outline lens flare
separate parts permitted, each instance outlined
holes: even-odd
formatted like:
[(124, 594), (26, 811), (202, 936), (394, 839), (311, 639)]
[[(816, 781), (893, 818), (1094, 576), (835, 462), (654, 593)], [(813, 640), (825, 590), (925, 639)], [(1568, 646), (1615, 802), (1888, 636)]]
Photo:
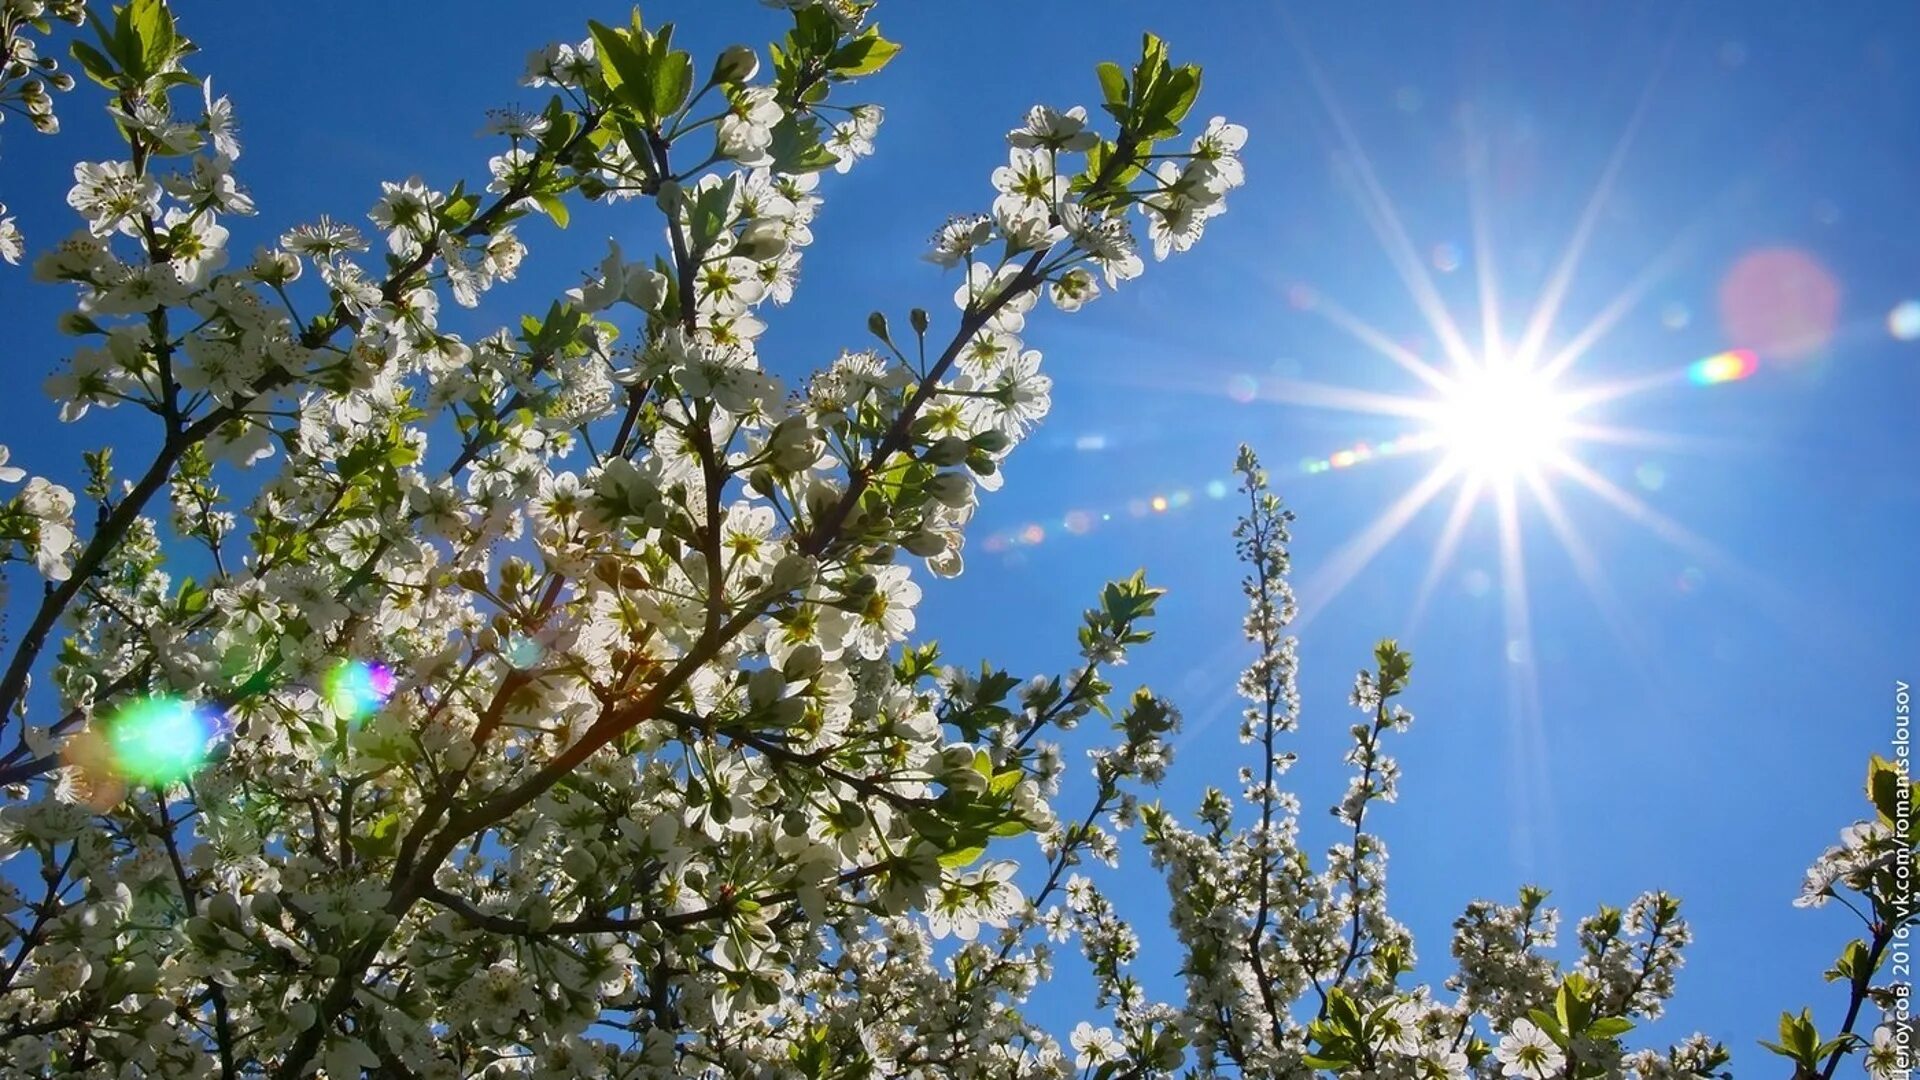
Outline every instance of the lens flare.
[(337, 715), (355, 723), (363, 720), (383, 705), (394, 692), (395, 678), (390, 668), (377, 662), (357, 661), (342, 661), (329, 670), (323, 681), (323, 693), (328, 703)]
[(531, 669), (540, 663), (545, 654), (545, 650), (539, 641), (525, 635), (516, 633), (510, 635), (507, 642), (505, 656), (512, 667), (519, 670)]
[(225, 730), (219, 716), (204, 706), (175, 697), (159, 696), (136, 700), (114, 712), (106, 737), (114, 772), (125, 779), (152, 784), (163, 784), (183, 779), (195, 772), (206, 760), (209, 744)]
[(1751, 350), (1742, 349), (1723, 352), (1695, 362), (1687, 368), (1687, 378), (1696, 385), (1709, 385), (1745, 379), (1754, 373), (1758, 365), (1757, 354)]
[(1897, 340), (1905, 342), (1920, 340), (1920, 300), (1907, 300), (1898, 304), (1889, 312), (1887, 323), (1890, 334)]
[(1841, 301), (1841, 287), (1832, 273), (1813, 254), (1793, 248), (1766, 248), (1747, 253), (1734, 264), (1720, 284), (1719, 299), (1723, 327), (1729, 339), (1744, 342), (1771, 359), (1802, 360), (1813, 358), (1830, 343), (1836, 331)]

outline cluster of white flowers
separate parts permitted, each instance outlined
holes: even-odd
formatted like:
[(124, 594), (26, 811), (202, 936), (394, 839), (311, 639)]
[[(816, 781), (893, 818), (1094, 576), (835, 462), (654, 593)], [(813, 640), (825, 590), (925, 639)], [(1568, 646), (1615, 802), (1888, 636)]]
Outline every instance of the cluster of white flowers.
[[(49, 581), (64, 581), (69, 578), (75, 534), (73, 516), (75, 501), (71, 490), (34, 475), (21, 491), (0, 506), (0, 551), (0, 566), (15, 559), (24, 558), (33, 562), (37, 571)], [(7, 464), (10, 454), (6, 446), (0, 444), (0, 483), (15, 484), (25, 478), (25, 470)], [(5, 599), (4, 578), (0, 576), (0, 601)]]
[[(77, 24), (85, 20), (85, 0), (0, 0), (0, 122), (10, 111), (24, 116), (36, 131), (50, 135), (59, 131), (59, 120), (54, 114), (52, 92), (70, 90), (75, 82), (70, 74), (60, 70), (57, 60), (40, 54), (40, 43), (34, 35), (49, 33), (53, 21)], [(17, 265), (25, 254), (25, 240), (15, 218), (9, 215), (5, 204), (0, 202), (0, 260)]]
[[(17, 1075), (307, 1076), (994, 1077), (1367, 1074), (1387, 1077), (1709, 1075), (1727, 1055), (1704, 1038), (1627, 1056), (1619, 1036), (1666, 1002), (1689, 931), (1662, 893), (1583, 919), (1569, 970), (1549, 958), (1558, 918), (1531, 889), (1516, 907), (1476, 903), (1456, 925), (1451, 1001), (1412, 981), (1414, 942), (1386, 908), (1386, 848), (1367, 815), (1398, 792), (1388, 738), (1407, 729), (1408, 657), (1388, 641), (1356, 683), (1350, 782), (1323, 860), (1307, 855), (1281, 737), (1299, 726), (1285, 512), (1250, 452), (1239, 461), (1250, 509), (1236, 536), (1249, 573), (1243, 738), (1261, 747), (1235, 798), (1210, 790), (1191, 829), (1143, 797), (1168, 771), (1179, 712), (1147, 689), (1116, 700), (1108, 678), (1143, 641), (1160, 592), (1139, 575), (1109, 584), (1084, 618), (1071, 671), (1029, 678), (949, 664), (916, 634), (917, 570), (958, 575), (967, 523), (1049, 407), (1052, 381), (1026, 338), (1042, 298), (1070, 313), (1196, 242), (1242, 180), (1243, 129), (1218, 117), (1181, 137), (1200, 79), (1149, 35), (1137, 65), (1100, 69), (1106, 124), (1082, 108), (1035, 107), (1011, 133), (986, 212), (949, 219), (928, 258), (958, 275), (954, 316), (868, 317), (872, 341), (845, 351), (789, 392), (758, 354), (771, 308), (791, 299), (829, 181), (873, 152), (882, 110), (838, 98), (894, 55), (865, 0), (777, 0), (794, 27), (774, 48), (728, 47), (705, 69), (639, 17), (533, 53), (523, 80), (546, 105), (490, 113), (482, 137), (499, 141), (480, 182), (387, 181), (361, 223), (321, 217), (236, 260), (225, 220), (251, 213), (233, 104), (183, 67), (192, 50), (164, 0), (128, 0), (74, 54), (102, 85), (127, 154), (76, 165), (67, 201), (82, 225), (34, 259), (36, 276), (74, 289), (71, 354), (46, 384), (65, 419), (151, 415), (153, 460), (123, 473), (106, 449), (87, 454), (79, 493), (1, 459), (0, 559), (43, 586), (0, 677), (0, 1058)], [(573, 288), (477, 339), (452, 331), (445, 306), (477, 307), (581, 201), (616, 201), (657, 225), (650, 241), (618, 243)], [(1157, 1002), (1134, 971), (1142, 941), (1096, 882), (1138, 825), (1169, 885), (1187, 995)], [(1025, 1015), (1061, 944), (1077, 938), (1108, 1019), (1056, 1033)], [(1877, 895), (1901, 845), (1886, 824), (1856, 828), (1814, 871), (1811, 902), (1843, 886)], [(1099, 714), (1112, 728), (1090, 751), (1085, 812), (1056, 809), (1075, 790), (1057, 735)], [(12, 80), (39, 65), (21, 27), (81, 4), (0, 0)], [(1842, 971), (1862, 1002), (1901, 912), (1885, 913)], [(1005, 852), (1021, 833), (1037, 842), (1040, 864), (1023, 870)], [(0, 255), (17, 259), (21, 241), (0, 222)]]
[[(191, 48), (161, 0), (135, 0), (106, 18), (88, 52), (129, 153), (76, 166), (68, 200), (83, 228), (36, 258), (36, 276), (77, 290), (64, 326), (81, 340), (46, 386), (70, 422), (128, 404), (158, 418), (161, 450), (124, 480), (107, 453), (88, 456), (94, 531), (80, 534), (74, 494), (20, 470), (0, 528), (49, 585), (0, 682), (6, 713), (26, 709), (30, 674), (50, 673), (58, 705), (35, 699), (1, 764), (0, 851), (46, 867), (46, 899), (8, 898), (0, 1030), (11, 1057), (53, 1071), (457, 1076), (518, 1060), (539, 1075), (744, 1076), (815, 1055), (896, 1075), (1060, 1075), (1070, 1055), (1017, 1007), (1050, 970), (1048, 948), (1027, 943), (1068, 864), (1117, 852), (1099, 817), (1124, 818), (1165, 770), (1176, 713), (1145, 691), (1120, 710), (1115, 745), (1094, 757), (1094, 812), (1067, 825), (1051, 809), (1066, 768), (1050, 734), (1107, 705), (1103, 671), (1144, 639), (1156, 592), (1138, 578), (1111, 586), (1087, 619), (1079, 668), (1024, 684), (990, 668), (968, 676), (908, 642), (921, 592), (902, 553), (954, 575), (972, 509), (1049, 405), (1039, 354), (1018, 337), (1042, 293), (1066, 311), (1143, 270), (1126, 210), (1140, 206), (1153, 233), (1172, 205), (1148, 161), (1188, 162), (1211, 210), (1240, 177), (1211, 135), (1185, 152), (1167, 147), (1192, 99), (1147, 92), (1176, 75), (1158, 45), (1134, 72), (1147, 105), (1115, 112), (1116, 132), (1017, 129), (1009, 139), (1062, 181), (969, 228), (954, 326), (914, 310), (910, 337), (874, 315), (878, 348), (848, 351), (791, 396), (758, 360), (767, 306), (791, 298), (828, 175), (872, 153), (882, 111), (828, 100), (893, 55), (864, 2), (798, 3), (765, 79), (755, 49), (728, 48), (701, 83), (665, 28), (592, 24), (587, 39), (537, 51), (524, 81), (553, 94), (544, 109), (493, 113), (485, 136), (504, 140), (480, 184), (388, 181), (361, 224), (322, 217), (235, 261), (225, 219), (250, 213), (233, 105), (183, 69)], [(574, 289), (496, 333), (471, 340), (441, 324), (446, 301), (472, 308), (522, 267), (529, 215), (564, 225), (576, 199), (627, 200), (660, 214), (657, 247), (635, 260), (618, 246)], [(1010, 861), (979, 856), (1021, 832), (1035, 833), (1054, 873), (1029, 899)], [(200, 548), (191, 579), (174, 566), (179, 545)], [(1067, 184), (1066, 155), (1086, 155), (1087, 175)], [(171, 490), (164, 529), (150, 502)]]

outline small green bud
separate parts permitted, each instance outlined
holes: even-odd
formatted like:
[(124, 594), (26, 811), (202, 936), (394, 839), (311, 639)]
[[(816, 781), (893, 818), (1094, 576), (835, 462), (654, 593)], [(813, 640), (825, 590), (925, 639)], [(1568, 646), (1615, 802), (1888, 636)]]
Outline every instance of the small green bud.
[(928, 480), (924, 488), (930, 496), (947, 507), (956, 509), (967, 505), (972, 494), (973, 484), (964, 474), (957, 472), (947, 472), (938, 474)]
[(812, 557), (797, 553), (791, 553), (781, 558), (774, 566), (770, 581), (775, 588), (784, 591), (803, 588), (811, 584), (816, 572), (816, 563)]
[(799, 645), (793, 648), (782, 667), (782, 672), (789, 681), (803, 681), (811, 678), (820, 671), (823, 663), (822, 650), (816, 645), (808, 643)]
[(929, 464), (940, 467), (950, 467), (961, 463), (966, 460), (970, 448), (967, 441), (956, 436), (946, 436), (932, 444), (922, 455), (922, 460)]
[(948, 545), (946, 539), (937, 532), (923, 530), (910, 535), (901, 541), (901, 546), (914, 555), (923, 558), (931, 558), (946, 552)]
[(759, 60), (757, 53), (752, 47), (742, 44), (735, 44), (724, 49), (715, 60), (712, 70), (713, 82), (725, 84), (738, 84), (750, 81), (758, 74)]
[(751, 673), (747, 680), (747, 690), (750, 703), (756, 708), (766, 708), (774, 704), (785, 694), (786, 682), (782, 672), (772, 668), (762, 668)]
[(769, 218), (755, 220), (743, 230), (736, 243), (734, 253), (742, 257), (757, 261), (767, 261), (778, 257), (786, 252), (791, 246), (786, 234), (787, 226), (782, 222)]
[(1011, 446), (1013, 441), (1010, 436), (997, 429), (989, 429), (974, 436), (969, 441), (971, 446), (983, 452), (991, 454), (1003, 452)]

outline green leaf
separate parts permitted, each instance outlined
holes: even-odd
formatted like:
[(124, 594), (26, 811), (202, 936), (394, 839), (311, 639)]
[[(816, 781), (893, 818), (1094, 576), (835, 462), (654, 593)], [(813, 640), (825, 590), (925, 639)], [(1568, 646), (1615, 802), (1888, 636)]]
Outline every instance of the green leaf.
[(801, 116), (791, 112), (774, 127), (769, 152), (773, 158), (772, 169), (779, 173), (797, 174), (818, 171), (838, 163), (838, 157), (826, 148), (820, 135), (821, 125), (819, 120), (810, 116)]
[(564, 201), (560, 197), (550, 194), (537, 194), (534, 198), (543, 211), (562, 229), (566, 228), (570, 219), (570, 215)]
[(1097, 65), (1096, 71), (1102, 90), (1107, 110), (1120, 120), (1125, 121), (1124, 111), (1128, 95), (1127, 82), (1122, 68), (1114, 62), (1106, 61)]
[(147, 76), (157, 74), (175, 56), (177, 41), (172, 17), (163, 0), (132, 0), (125, 13), (139, 60), (142, 73)]
[[(1866, 786), (1867, 795), (1884, 823), (1894, 827), (1901, 819), (1902, 796), (1906, 781), (1899, 768), (1875, 753), (1870, 760)], [(1912, 816), (1911, 796), (1909, 794), (1906, 809), (1908, 817)]]
[(789, 43), (794, 47), (792, 51), (801, 56), (825, 57), (832, 51), (838, 38), (838, 28), (823, 6), (815, 5), (794, 11), (795, 28), (788, 36)]
[(118, 72), (110, 59), (98, 50), (84, 42), (76, 41), (70, 45), (70, 51), (85, 73), (95, 82), (110, 89), (117, 88)]
[(176, 608), (181, 615), (194, 615), (206, 609), (209, 599), (209, 594), (195, 582), (194, 578), (188, 577), (183, 580), (176, 597)]
[(384, 857), (392, 854), (397, 848), (400, 837), (399, 823), (400, 815), (397, 810), (375, 820), (365, 835), (354, 835), (349, 838), (355, 850), (368, 857)]
[(652, 99), (653, 116), (668, 117), (678, 112), (686, 102), (692, 88), (693, 66), (691, 54), (681, 51), (666, 53), (655, 68)]
[(1587, 1029), (1587, 1036), (1594, 1038), (1613, 1038), (1623, 1034), (1633, 1029), (1635, 1025), (1628, 1019), (1621, 1017), (1606, 1017), (1594, 1021)]
[(1872, 973), (1868, 965), (1869, 950), (1863, 941), (1857, 939), (1849, 943), (1833, 967), (1826, 972), (1825, 976), (1828, 981), (1840, 981), (1857, 982), (1871, 977)]
[(826, 59), (826, 66), (841, 78), (851, 78), (873, 74), (885, 67), (900, 50), (901, 46), (880, 36), (879, 29), (875, 26), (831, 52)]
[(1375, 647), (1375, 657), (1379, 671), (1380, 690), (1384, 698), (1394, 696), (1405, 689), (1412, 665), (1411, 655), (1402, 650), (1395, 640), (1390, 638), (1381, 640)]
[(985, 844), (975, 844), (948, 851), (939, 856), (938, 862), (943, 867), (951, 869), (965, 867), (975, 861), (985, 852), (986, 848)]
[(653, 71), (650, 54), (635, 48), (629, 34), (590, 20), (589, 29), (601, 62), (602, 74), (609, 90), (620, 101), (636, 110), (647, 120), (656, 119), (652, 111), (653, 99)]

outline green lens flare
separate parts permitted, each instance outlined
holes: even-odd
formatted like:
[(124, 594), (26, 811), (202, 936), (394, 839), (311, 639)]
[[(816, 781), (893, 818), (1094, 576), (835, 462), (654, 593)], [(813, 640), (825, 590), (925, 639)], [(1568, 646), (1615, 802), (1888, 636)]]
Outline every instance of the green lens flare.
[(112, 752), (114, 770), (124, 779), (154, 784), (164, 784), (188, 777), (205, 762), (210, 743), (219, 733), (220, 725), (215, 715), (202, 706), (178, 698), (150, 696), (128, 704), (114, 714), (107, 739)]

